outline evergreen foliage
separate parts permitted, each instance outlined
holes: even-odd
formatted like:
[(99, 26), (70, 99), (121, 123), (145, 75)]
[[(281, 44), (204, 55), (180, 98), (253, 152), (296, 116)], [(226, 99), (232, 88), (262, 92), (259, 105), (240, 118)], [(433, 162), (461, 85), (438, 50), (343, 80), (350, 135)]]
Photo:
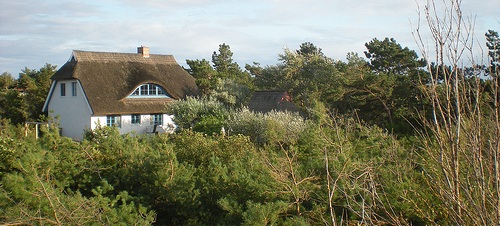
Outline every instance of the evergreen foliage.
[[(329, 219), (339, 222), (362, 222), (366, 221), (394, 223), (394, 213), (404, 216), (399, 222), (430, 222), (428, 213), (414, 213), (409, 198), (420, 197), (413, 191), (426, 191), (417, 180), (419, 173), (413, 169), (412, 151), (404, 149), (395, 138), (378, 128), (363, 126), (351, 119), (323, 117), (324, 124), (312, 124), (291, 113), (275, 112), (268, 115), (258, 114), (245, 110), (234, 113), (226, 123), (228, 130), (226, 134), (215, 133), (211, 136), (187, 129), (171, 135), (145, 136), (119, 135), (115, 127), (102, 127), (88, 132), (81, 143), (59, 136), (54, 128), (48, 129), (38, 141), (32, 136), (24, 137), (24, 128), (14, 126), (3, 119), (0, 147), (2, 159), (1, 175), (0, 221), (4, 223), (71, 224), (127, 224), (190, 225), (220, 224), (227, 225), (271, 223), (276, 224), (322, 224)], [(430, 202), (426, 197), (422, 202)]]
[(38, 70), (32, 70), (28, 68), (23, 69), (18, 79), (14, 79), (9, 73), (3, 73), (0, 77), (0, 118), (10, 119), (15, 124), (23, 123), (27, 121), (43, 121), (45, 116), (42, 109), (49, 91), (51, 83), (50, 78), (56, 71), (56, 66), (47, 64)]
[(242, 70), (236, 62), (233, 62), (232, 58), (233, 54), (229, 45), (224, 43), (219, 46), (218, 52), (214, 51), (212, 55), (212, 60), (213, 66), (206, 59), (198, 60), (186, 60), (186, 62), (190, 68), (186, 70), (196, 79), (196, 83), (203, 95), (213, 97), (229, 106), (236, 107), (240, 107), (248, 101), (250, 97), (250, 92), (253, 88), (252, 77), (251, 79), (250, 74)]

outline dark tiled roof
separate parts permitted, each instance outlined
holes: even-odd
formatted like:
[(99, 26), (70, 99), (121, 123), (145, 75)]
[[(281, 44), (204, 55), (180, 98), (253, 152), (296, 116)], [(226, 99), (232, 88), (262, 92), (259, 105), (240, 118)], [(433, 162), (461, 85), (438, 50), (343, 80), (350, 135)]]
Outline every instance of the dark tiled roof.
[[(88, 52), (75, 50), (70, 60), (65, 64), (53, 75), (52, 80), (78, 79), (80, 82), (87, 97), (89, 103), (95, 115), (118, 114), (122, 114), (157, 113), (164, 112), (165, 104), (175, 99), (180, 99), (190, 95), (198, 95), (198, 90), (194, 78), (185, 71), (175, 60), (173, 56), (169, 55), (160, 55), (152, 54), (146, 58), (140, 54), (124, 53)], [(146, 83), (152, 83), (161, 86), (173, 99), (158, 98), (142, 99), (137, 99), (127, 98), (129, 94), (139, 86)]]
[(249, 110), (256, 112), (260, 112), (265, 113), (269, 112), (273, 110), (278, 111), (283, 111), (296, 112), (300, 113), (300, 109), (296, 105), (292, 103), (291, 98), (287, 92), (283, 91), (256, 91), (253, 95), (248, 105)]

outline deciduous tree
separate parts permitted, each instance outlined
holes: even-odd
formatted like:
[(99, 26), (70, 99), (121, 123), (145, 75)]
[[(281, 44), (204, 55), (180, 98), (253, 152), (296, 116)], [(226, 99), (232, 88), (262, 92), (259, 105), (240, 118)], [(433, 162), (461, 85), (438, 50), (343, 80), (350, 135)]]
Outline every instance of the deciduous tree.
[(473, 40), (473, 25), (465, 16), (461, 8), (461, 1), (455, 0), (442, 1), (444, 2), (430, 1), (426, 4), (422, 15), (432, 36), (432, 48), (428, 48), (426, 38), (417, 30), (417, 39), (424, 57), (429, 62), (434, 61), (437, 68), (428, 63), (428, 69), (430, 73), (430, 81), (424, 87), (424, 93), (430, 101), (431, 105), (429, 109), (432, 117), (421, 119), (427, 130), (420, 135), (423, 144), (425, 167), (425, 176), (436, 197), (442, 201), (449, 215), (449, 221), (454, 224), (461, 225), (495, 225), (500, 224), (500, 137), (499, 104), (495, 102), (491, 105), (480, 103), (484, 96), (491, 100), (497, 100), (498, 92), (498, 83), (492, 85), (492, 92), (486, 94), (481, 84), (480, 73), (470, 73), (475, 76), (469, 78), (465, 76), (464, 62), (469, 65), (474, 65), (479, 61), (474, 53), (475, 46)]

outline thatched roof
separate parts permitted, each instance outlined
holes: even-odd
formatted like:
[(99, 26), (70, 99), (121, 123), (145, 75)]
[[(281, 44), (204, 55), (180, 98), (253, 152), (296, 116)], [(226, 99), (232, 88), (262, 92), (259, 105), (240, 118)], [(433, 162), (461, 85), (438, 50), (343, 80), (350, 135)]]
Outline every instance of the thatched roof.
[[(197, 95), (198, 91), (194, 78), (190, 75), (177, 63), (172, 55), (162, 55), (150, 54), (149, 57), (144, 57), (140, 54), (130, 53), (118, 53), (96, 52), (80, 51), (74, 50), (71, 59), (65, 64), (53, 75), (52, 80), (79, 79), (94, 114), (94, 115), (123, 114), (159, 113), (164, 112), (165, 104), (176, 99), (181, 99), (188, 95)], [(142, 98), (126, 98), (139, 86), (147, 83), (152, 83), (161, 86), (168, 94), (171, 98), (150, 98), (146, 99)]]
[(251, 99), (248, 104), (249, 110), (256, 112), (266, 113), (273, 110), (278, 111), (283, 111), (296, 112), (301, 113), (300, 109), (296, 105), (292, 103), (290, 95), (284, 91), (258, 91), (253, 94)]

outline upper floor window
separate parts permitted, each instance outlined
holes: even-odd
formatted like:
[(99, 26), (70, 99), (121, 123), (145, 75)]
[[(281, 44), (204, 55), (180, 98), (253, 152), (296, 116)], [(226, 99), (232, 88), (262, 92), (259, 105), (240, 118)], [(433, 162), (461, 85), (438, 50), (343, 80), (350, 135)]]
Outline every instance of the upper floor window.
[(141, 97), (145, 98), (164, 97), (170, 97), (164, 89), (157, 85), (153, 84), (143, 84), (135, 89), (129, 96), (129, 97), (136, 98), (141, 98)]
[(61, 83), (60, 86), (61, 96), (66, 96), (66, 84), (65, 83)]
[(77, 96), (77, 82), (72, 82), (72, 96)]

